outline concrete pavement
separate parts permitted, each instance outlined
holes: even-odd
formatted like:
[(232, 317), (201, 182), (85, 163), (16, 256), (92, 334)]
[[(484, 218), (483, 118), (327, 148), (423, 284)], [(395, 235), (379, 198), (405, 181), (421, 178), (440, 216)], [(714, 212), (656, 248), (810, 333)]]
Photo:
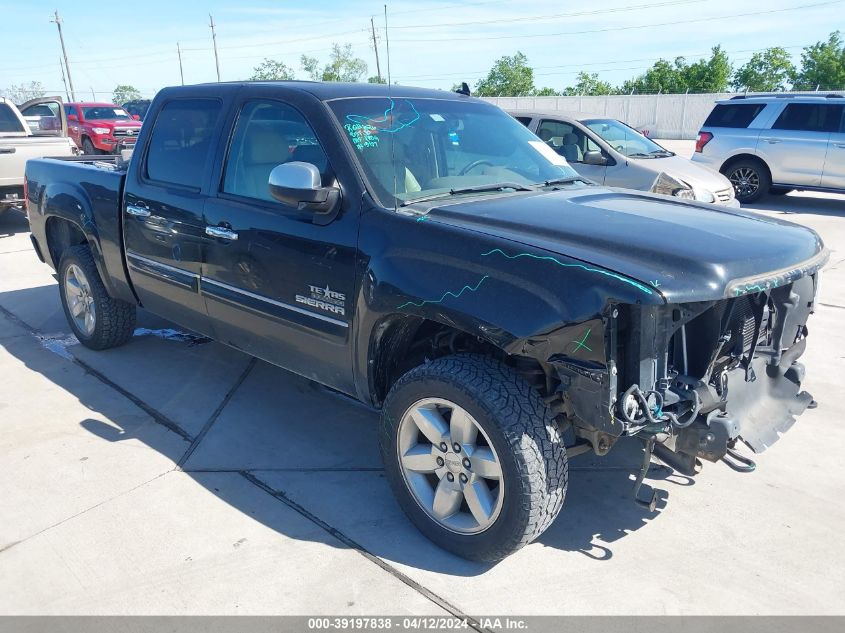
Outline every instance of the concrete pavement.
[(845, 510), (839, 502), (845, 475), (841, 376), (845, 373), (845, 198), (793, 194), (765, 200), (766, 213), (806, 224), (818, 230), (833, 252), (823, 279), (822, 304), (810, 324), (807, 388), (821, 403), (758, 460), (758, 472), (741, 476), (721, 464), (707, 464), (695, 481), (655, 469), (648, 484), (662, 491), (658, 513), (650, 515), (629, 501), (633, 472), (639, 459), (635, 444), (615, 449), (608, 458), (574, 458), (568, 496), (560, 517), (541, 539), (495, 567), (468, 563), (431, 546), (405, 519), (384, 482), (376, 447), (375, 413), (317, 385), (212, 342), (167, 335), (173, 325), (141, 312), (139, 335), (125, 347), (95, 354), (69, 340), (53, 276), (33, 255), (23, 217), (9, 215), (0, 220), (0, 537), (0, 614), (230, 614), (493, 614), (845, 614)]

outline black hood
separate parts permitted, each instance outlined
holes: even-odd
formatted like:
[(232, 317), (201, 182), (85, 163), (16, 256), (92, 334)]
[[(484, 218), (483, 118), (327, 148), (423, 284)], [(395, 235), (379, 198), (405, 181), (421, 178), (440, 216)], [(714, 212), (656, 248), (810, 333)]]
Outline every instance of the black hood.
[(634, 278), (658, 290), (670, 302), (710, 300), (734, 295), (737, 281), (744, 280), (748, 289), (767, 283), (777, 285), (776, 276), (800, 268), (802, 275), (824, 263), (826, 252), (820, 237), (812, 230), (790, 223), (743, 211), (726, 209), (710, 205), (685, 203), (661, 196), (591, 187), (587, 189), (533, 193), (519, 193), (469, 200), (452, 199), (432, 204), (428, 219), (561, 254)]

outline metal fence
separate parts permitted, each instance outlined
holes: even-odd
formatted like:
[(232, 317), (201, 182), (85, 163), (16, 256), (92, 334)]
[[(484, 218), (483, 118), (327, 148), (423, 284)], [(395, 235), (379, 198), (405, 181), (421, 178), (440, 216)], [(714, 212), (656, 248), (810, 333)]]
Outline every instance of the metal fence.
[[(640, 130), (647, 130), (650, 137), (669, 139), (695, 139), (700, 128), (717, 100), (726, 99), (741, 93), (709, 93), (705, 94), (674, 94), (540, 97), (491, 97), (485, 99), (507, 110), (576, 112), (604, 116), (621, 120)], [(845, 95), (845, 91), (818, 93), (789, 93), (794, 94), (838, 94)]]

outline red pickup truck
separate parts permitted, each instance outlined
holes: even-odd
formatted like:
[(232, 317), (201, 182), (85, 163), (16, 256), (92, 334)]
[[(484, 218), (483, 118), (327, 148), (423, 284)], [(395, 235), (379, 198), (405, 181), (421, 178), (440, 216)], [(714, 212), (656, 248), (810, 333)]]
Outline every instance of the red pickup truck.
[(87, 103), (68, 103), (64, 106), (68, 123), (68, 134), (82, 150), (84, 154), (118, 154), (121, 149), (133, 149), (142, 124), (134, 119), (122, 107), (108, 103)]

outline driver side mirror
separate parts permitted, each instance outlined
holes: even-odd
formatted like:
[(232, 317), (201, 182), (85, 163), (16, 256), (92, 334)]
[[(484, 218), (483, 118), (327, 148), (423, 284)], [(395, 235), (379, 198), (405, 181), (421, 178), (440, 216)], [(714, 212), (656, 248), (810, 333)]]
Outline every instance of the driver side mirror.
[(66, 117), (67, 120), (72, 121), (77, 121), (78, 119), (77, 115), (73, 114), (68, 114)]
[(595, 150), (591, 151), (588, 151), (583, 154), (582, 163), (588, 165), (603, 166), (607, 165), (608, 161), (607, 157), (599, 150)]
[(270, 192), (273, 198), (282, 203), (294, 207), (302, 211), (310, 211), (314, 213), (313, 224), (322, 225), (328, 224), (335, 218), (340, 209), (341, 195), (340, 190), (336, 187), (326, 187), (322, 186), (320, 173), (317, 167), (310, 163), (293, 161), (278, 165), (271, 171), (268, 184)]
[(141, 118), (139, 114), (131, 114), (130, 117), (131, 115), (132, 120), (139, 121), (141, 120)]

